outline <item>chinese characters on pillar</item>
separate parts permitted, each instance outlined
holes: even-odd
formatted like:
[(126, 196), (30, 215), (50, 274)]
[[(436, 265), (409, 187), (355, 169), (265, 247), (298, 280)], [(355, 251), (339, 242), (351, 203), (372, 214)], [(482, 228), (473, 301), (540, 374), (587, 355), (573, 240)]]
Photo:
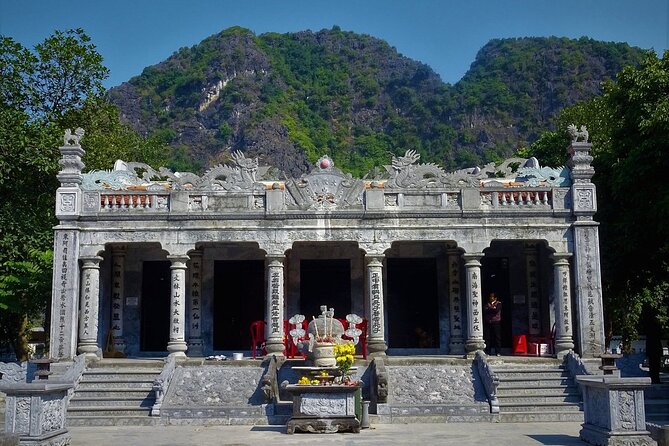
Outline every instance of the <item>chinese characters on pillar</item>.
[(172, 276), (172, 298), (173, 302), (172, 309), (172, 332), (170, 338), (171, 341), (177, 341), (183, 339), (183, 334), (180, 335), (180, 327), (182, 326), (183, 310), (181, 307), (182, 296), (183, 290), (182, 291), (181, 271), (173, 271)]
[(451, 256), (449, 259), (449, 286), (451, 306), (451, 334), (454, 336), (458, 336), (462, 335), (461, 306), (461, 291), (459, 279), (460, 273), (459, 263), (456, 256)]
[(112, 283), (112, 297), (111, 302), (112, 312), (111, 317), (112, 329), (112, 333), (115, 338), (120, 338), (123, 334), (123, 322), (122, 318), (123, 296), (123, 275), (124, 271), (123, 257), (119, 256), (113, 256)]
[(201, 260), (194, 260), (192, 264), (191, 275), (191, 285), (190, 289), (191, 307), (191, 322), (190, 337), (200, 337), (201, 333), (201, 328), (200, 324), (201, 316), (201, 297), (200, 293), (201, 287)]
[(561, 290), (562, 310), (563, 330), (563, 334), (569, 334), (571, 329), (570, 324), (570, 307), (569, 280), (569, 274), (567, 269), (563, 266), (561, 273)]
[(587, 297), (587, 318), (588, 322), (587, 335), (587, 339), (591, 346), (591, 351), (597, 351), (597, 334), (595, 310), (595, 296), (593, 282), (592, 258), (590, 229), (583, 229), (584, 239), (585, 266)]
[(381, 280), (380, 273), (375, 271), (371, 273), (371, 313), (372, 325), (371, 330), (372, 334), (381, 334), (381, 299), (380, 284)]
[(528, 314), (529, 334), (534, 335), (539, 335), (541, 332), (541, 328), (539, 304), (538, 270), (537, 257), (533, 253), (526, 255), (527, 288), (528, 296), (528, 305), (529, 309)]
[(57, 355), (60, 359), (65, 356), (65, 349), (64, 344), (66, 335), (65, 332), (66, 325), (67, 303), (68, 263), (68, 253), (71, 244), (68, 232), (62, 235), (61, 248), (59, 251), (61, 256), (60, 263), (60, 276), (58, 292), (59, 311), (58, 322), (58, 348)]
[(471, 271), (471, 285), (472, 307), (472, 328), (473, 332), (478, 334), (482, 332), (481, 325), (481, 316), (479, 311), (481, 294), (479, 282), (479, 274), (475, 271)]
[(277, 271), (273, 271), (271, 274), (271, 317), (270, 326), (272, 334), (280, 334), (280, 323), (281, 319), (280, 314), (280, 297), (281, 277), (281, 273)]
[(86, 337), (90, 334), (91, 310), (91, 274), (90, 269), (86, 269), (84, 274), (83, 311), (82, 323), (83, 325), (82, 329), (81, 334)]

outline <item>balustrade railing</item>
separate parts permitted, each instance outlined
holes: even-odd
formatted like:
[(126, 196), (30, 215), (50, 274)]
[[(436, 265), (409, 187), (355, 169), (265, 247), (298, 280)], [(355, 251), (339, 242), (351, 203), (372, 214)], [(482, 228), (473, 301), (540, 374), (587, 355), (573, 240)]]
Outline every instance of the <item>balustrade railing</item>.
[(100, 193), (100, 211), (112, 210), (139, 209), (166, 210), (169, 208), (169, 194), (128, 193)]

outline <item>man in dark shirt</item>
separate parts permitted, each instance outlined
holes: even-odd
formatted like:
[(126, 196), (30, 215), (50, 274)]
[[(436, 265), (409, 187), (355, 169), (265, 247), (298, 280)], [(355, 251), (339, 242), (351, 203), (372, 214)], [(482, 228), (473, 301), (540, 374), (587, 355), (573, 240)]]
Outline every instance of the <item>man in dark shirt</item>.
[(496, 353), (498, 357), (501, 352), (501, 317), (502, 303), (497, 298), (496, 293), (490, 293), (488, 302), (484, 308), (485, 319), (487, 331), (487, 336), (489, 344), (489, 350), (490, 354)]

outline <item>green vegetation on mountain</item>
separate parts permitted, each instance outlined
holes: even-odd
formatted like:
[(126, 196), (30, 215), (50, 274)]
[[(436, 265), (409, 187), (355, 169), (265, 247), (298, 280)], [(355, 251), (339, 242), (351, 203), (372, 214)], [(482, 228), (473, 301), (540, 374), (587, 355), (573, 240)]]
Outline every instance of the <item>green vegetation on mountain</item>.
[(611, 78), (626, 64), (639, 64), (643, 51), (624, 44), (598, 42), (590, 39), (529, 38), (493, 40), (481, 49), (467, 74), (455, 86), (444, 83), (430, 67), (400, 55), (383, 40), (338, 29), (281, 34), (269, 33), (257, 36), (244, 28), (234, 27), (212, 36), (191, 48), (182, 48), (162, 63), (146, 68), (143, 73), (109, 92), (109, 99), (121, 108), (125, 120), (143, 135), (155, 135), (174, 147), (185, 147), (191, 158), (203, 164), (214, 164), (225, 158), (227, 149), (239, 149), (294, 176), (304, 171), (323, 154), (329, 154), (341, 168), (362, 176), (373, 166), (387, 164), (390, 156), (415, 148), (426, 161), (436, 162), (450, 169), (501, 160), (535, 140), (541, 132), (551, 128), (552, 117), (562, 108), (600, 93), (600, 82)]

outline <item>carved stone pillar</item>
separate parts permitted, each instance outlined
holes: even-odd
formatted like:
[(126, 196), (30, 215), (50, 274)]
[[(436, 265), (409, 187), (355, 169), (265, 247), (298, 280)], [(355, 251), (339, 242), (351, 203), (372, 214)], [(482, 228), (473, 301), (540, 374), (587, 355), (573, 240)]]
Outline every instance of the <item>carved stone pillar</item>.
[(462, 313), (462, 298), (460, 276), (460, 256), (457, 250), (452, 248), (447, 250), (448, 254), (449, 291), (448, 292), (450, 308), (450, 331), (449, 354), (465, 354), (463, 334)]
[(167, 349), (170, 354), (176, 356), (186, 356), (187, 346), (185, 339), (185, 302), (186, 290), (185, 284), (188, 256), (184, 255), (168, 255), (167, 259), (171, 261), (171, 293), (170, 316), (170, 334)]
[(467, 310), (468, 324), (468, 335), (464, 345), (468, 355), (473, 355), (476, 351), (485, 349), (485, 343), (483, 337), (483, 324), (481, 274), (481, 265), (480, 260), (483, 256), (483, 253), (462, 254), (465, 261), (466, 275)]
[(63, 228), (55, 230), (51, 314), (50, 347), (50, 357), (57, 360), (72, 359), (76, 353), (77, 334), (76, 330), (80, 281), (79, 276), (80, 272), (78, 263), (79, 245), (79, 231), (72, 229)]
[(387, 343), (385, 337), (384, 302), (383, 283), (383, 255), (371, 256), (366, 256), (367, 264), (367, 270), (369, 309), (370, 314), (369, 327), (369, 332), (367, 340), (368, 344), (368, 351), (371, 356), (377, 355), (384, 355), (387, 348)]
[(99, 295), (99, 289), (100, 263), (103, 259), (97, 255), (92, 257), (79, 258), (82, 263), (81, 270), (80, 304), (79, 313), (79, 332), (78, 353), (93, 357), (97, 357), (99, 348), (97, 343), (98, 333)]
[(527, 287), (528, 319), (528, 334), (537, 336), (541, 334), (541, 320), (540, 305), (539, 284), (538, 253), (536, 244), (527, 243), (525, 247), (526, 275)]
[(126, 347), (124, 336), (124, 300), (125, 302), (124, 290), (125, 262), (126, 250), (125, 246), (116, 246), (112, 248), (112, 288), (111, 311), (111, 329), (114, 342), (114, 350), (123, 353)]
[(201, 299), (202, 277), (202, 253), (198, 251), (190, 252), (191, 263), (189, 268), (190, 274), (190, 290), (188, 303), (189, 305), (190, 323), (188, 346), (188, 352), (189, 356), (203, 356), (203, 342), (201, 334)]
[(555, 351), (558, 358), (563, 357), (569, 350), (574, 349), (572, 321), (572, 310), (571, 287), (570, 270), (568, 258), (572, 257), (570, 253), (553, 253), (552, 257), (554, 261), (554, 281), (555, 293), (554, 300), (556, 307), (556, 322)]
[(268, 355), (280, 356), (284, 356), (284, 346), (283, 342), (284, 334), (283, 330), (284, 310), (284, 262), (285, 256), (281, 255), (267, 256), (267, 290), (266, 301), (267, 305), (266, 310), (266, 350)]

